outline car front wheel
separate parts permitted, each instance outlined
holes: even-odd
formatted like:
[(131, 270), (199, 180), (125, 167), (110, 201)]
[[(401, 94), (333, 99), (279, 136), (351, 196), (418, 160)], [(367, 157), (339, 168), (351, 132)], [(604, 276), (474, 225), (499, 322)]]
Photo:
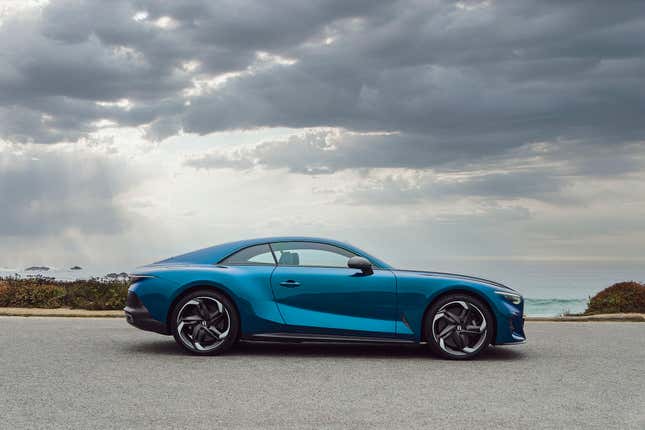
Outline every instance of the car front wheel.
[(239, 319), (236, 309), (227, 297), (215, 290), (201, 290), (190, 293), (176, 304), (171, 316), (171, 327), (173, 335), (178, 344), (191, 353), (202, 355), (217, 355), (227, 350), (234, 344), (238, 335)]
[(490, 344), (493, 333), (493, 317), (488, 307), (478, 298), (464, 294), (451, 294), (441, 298), (433, 303), (426, 316), (425, 325), (426, 339), (432, 351), (439, 356), (450, 359), (467, 359), (475, 357)]

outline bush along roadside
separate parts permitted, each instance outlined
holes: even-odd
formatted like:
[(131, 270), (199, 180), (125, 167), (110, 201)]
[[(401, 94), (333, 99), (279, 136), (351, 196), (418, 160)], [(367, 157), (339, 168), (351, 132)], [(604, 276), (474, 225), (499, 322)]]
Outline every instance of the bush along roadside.
[(65, 307), (75, 309), (102, 310), (119, 310), (124, 308), (129, 282), (122, 280), (109, 280), (97, 279), (70, 281), (59, 281), (49, 278), (10, 278), (0, 278), (0, 307), (49, 308), (58, 308)]
[(622, 282), (617, 283), (603, 290), (590, 299), (585, 315), (616, 313), (645, 313), (645, 284), (633, 281)]

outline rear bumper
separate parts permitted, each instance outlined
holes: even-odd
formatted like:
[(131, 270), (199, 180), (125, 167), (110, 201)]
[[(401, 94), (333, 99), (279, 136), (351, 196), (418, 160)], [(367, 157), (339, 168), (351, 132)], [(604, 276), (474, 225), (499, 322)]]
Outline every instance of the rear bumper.
[(153, 318), (147, 309), (139, 299), (134, 292), (128, 291), (126, 306), (124, 310), (127, 322), (132, 325), (140, 329), (154, 332), (166, 335), (170, 335), (170, 331), (165, 323), (159, 321)]

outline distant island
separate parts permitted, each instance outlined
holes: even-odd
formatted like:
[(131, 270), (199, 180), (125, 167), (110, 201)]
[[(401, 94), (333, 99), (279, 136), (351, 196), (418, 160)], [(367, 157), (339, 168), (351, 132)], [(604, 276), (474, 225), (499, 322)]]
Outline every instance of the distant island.
[(82, 267), (78, 266), (74, 266), (69, 269), (70, 270), (82, 270)]
[(25, 271), (49, 271), (50, 269), (49, 267), (45, 266), (32, 266), (27, 268), (26, 267)]
[(105, 275), (106, 278), (111, 279), (126, 279), (130, 276), (127, 273), (123, 272), (119, 273), (110, 273)]

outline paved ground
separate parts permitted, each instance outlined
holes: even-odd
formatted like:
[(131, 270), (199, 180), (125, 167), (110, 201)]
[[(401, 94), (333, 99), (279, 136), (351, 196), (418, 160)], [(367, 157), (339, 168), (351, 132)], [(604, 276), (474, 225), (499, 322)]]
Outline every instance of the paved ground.
[(645, 323), (528, 323), (529, 343), (522, 346), (490, 348), (478, 361), (452, 362), (431, 358), (419, 347), (244, 344), (222, 357), (195, 357), (183, 354), (171, 338), (139, 331), (119, 319), (78, 318), (0, 317), (0, 428), (15, 429), (56, 428), (255, 428), (423, 428), (587, 428), (645, 429)]

